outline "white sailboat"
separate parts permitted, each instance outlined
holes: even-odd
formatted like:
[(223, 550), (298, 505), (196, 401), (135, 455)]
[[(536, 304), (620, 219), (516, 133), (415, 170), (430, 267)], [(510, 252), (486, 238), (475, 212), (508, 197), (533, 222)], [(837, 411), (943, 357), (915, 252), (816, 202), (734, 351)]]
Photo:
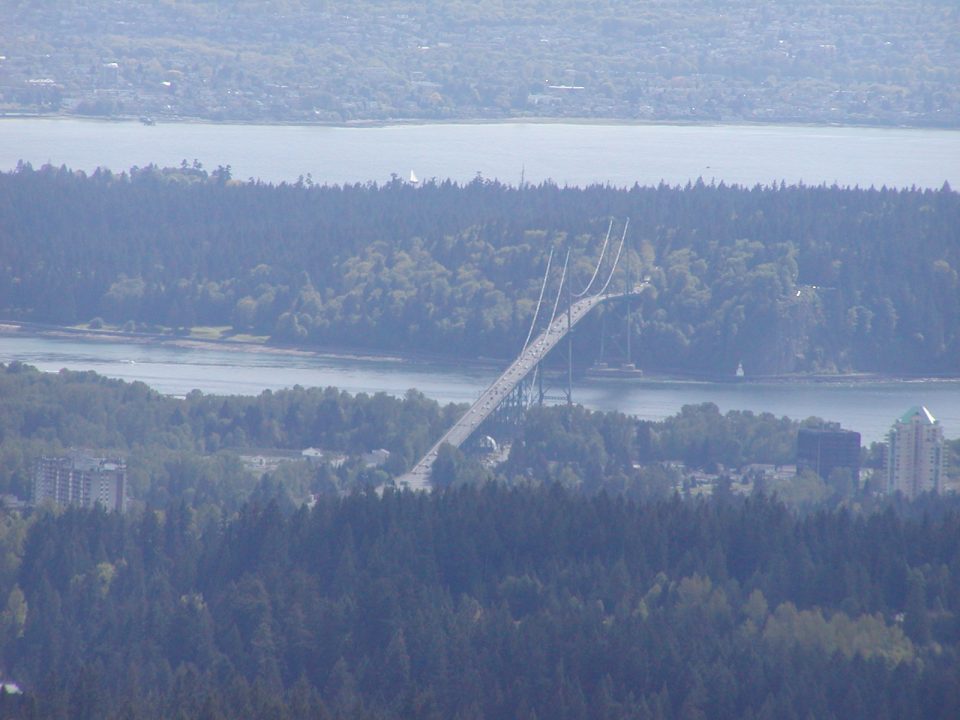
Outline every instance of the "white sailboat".
[(419, 180), (415, 174), (413, 170), (411, 170), (410, 173), (408, 182), (412, 185), (418, 185), (420, 181)]

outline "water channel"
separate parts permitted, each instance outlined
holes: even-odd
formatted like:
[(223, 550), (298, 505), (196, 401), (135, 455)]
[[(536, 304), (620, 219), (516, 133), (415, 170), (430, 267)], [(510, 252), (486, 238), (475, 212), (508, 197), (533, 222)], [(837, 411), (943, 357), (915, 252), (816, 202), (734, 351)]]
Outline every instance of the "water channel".
[[(163, 393), (182, 397), (194, 389), (210, 394), (247, 395), (289, 387), (335, 386), (355, 394), (382, 392), (401, 397), (411, 387), (440, 402), (471, 403), (499, 373), (496, 367), (433, 362), (400, 358), (375, 358), (317, 353), (293, 353), (268, 350), (246, 351), (214, 346), (189, 347), (167, 343), (133, 343), (12, 334), (0, 336), (0, 362), (22, 361), (52, 373), (62, 369), (92, 370), (109, 377), (143, 382)], [(864, 444), (882, 440), (895, 418), (914, 405), (926, 405), (943, 425), (947, 438), (960, 437), (960, 380), (840, 379), (829, 381), (800, 380), (729, 383), (684, 380), (667, 378), (601, 379), (583, 377), (574, 381), (574, 400), (589, 408), (607, 411), (615, 410), (645, 419), (659, 420), (679, 412), (683, 405), (712, 401), (722, 410), (748, 410), (801, 419), (816, 415), (862, 433)]]

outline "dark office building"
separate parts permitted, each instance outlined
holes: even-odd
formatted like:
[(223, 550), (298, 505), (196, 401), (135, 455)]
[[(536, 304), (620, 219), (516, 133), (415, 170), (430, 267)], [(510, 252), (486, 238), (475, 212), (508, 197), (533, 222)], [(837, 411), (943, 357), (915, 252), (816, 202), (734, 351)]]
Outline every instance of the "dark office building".
[(859, 433), (837, 428), (800, 428), (798, 435), (797, 458), (797, 472), (812, 470), (825, 480), (829, 479), (833, 470), (840, 468), (849, 469), (855, 486), (859, 483), (861, 437)]

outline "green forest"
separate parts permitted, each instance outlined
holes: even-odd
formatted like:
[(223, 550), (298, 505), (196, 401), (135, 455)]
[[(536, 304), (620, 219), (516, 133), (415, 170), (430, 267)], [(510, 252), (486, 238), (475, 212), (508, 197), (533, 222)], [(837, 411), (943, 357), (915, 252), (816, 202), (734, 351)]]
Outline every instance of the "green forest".
[[(400, 396), (298, 386), (251, 396), (163, 395), (149, 386), (66, 369), (51, 373), (0, 358), (0, 720), (707, 720), (958, 720), (960, 711), (960, 437), (944, 441), (945, 493), (885, 493), (885, 445), (860, 448), (860, 469), (797, 470), (798, 435), (832, 421), (689, 405), (660, 422), (568, 404), (528, 406), (507, 431), (493, 415), (462, 446), (440, 445), (425, 492), (412, 492), (403, 477), (469, 407), (435, 402), (415, 388)], [(602, 286), (610, 292), (571, 332), (572, 374), (629, 361), (647, 375), (711, 381), (842, 377), (960, 378), (960, 195), (947, 183), (937, 189), (707, 183), (623, 187), (438, 180), (319, 185), (309, 176), (274, 185), (185, 159), (180, 165), (84, 170), (23, 162), (0, 174), (0, 346), (13, 333), (194, 345), (240, 350), (313, 351), (481, 367), (504, 366), (581, 290)], [(0, 114), (125, 119), (151, 126), (188, 120), (347, 125), (412, 121), (799, 123), (954, 128), (960, 123), (960, 38), (956, 0), (674, 2), (318, 0), (14, 0), (0, 4)], [(42, 494), (44, 464), (80, 451), (125, 471), (117, 513), (94, 501), (65, 506)], [(540, 379), (567, 371), (559, 351), (546, 359)]]
[(78, 510), (2, 518), (6, 607), (3, 614), (3, 664), (28, 690), (22, 696), (0, 695), (0, 717), (87, 718), (705, 718), (955, 718), (959, 710), (960, 509), (955, 498), (892, 504), (870, 516), (828, 509), (801, 518), (767, 497), (691, 502), (572, 494), (557, 485), (508, 489), (496, 484), (420, 494), (388, 492), (323, 498), (312, 508), (283, 513), (275, 502), (252, 503), (219, 524), (206, 524), (182, 501), (132, 517)]
[[(226, 336), (260, 336), (277, 343), (474, 358), (514, 356), (529, 327), (550, 251), (572, 249), (572, 288), (583, 288), (590, 278), (612, 217), (617, 234), (628, 217), (630, 244), (611, 287), (624, 287), (624, 273), (648, 283), (632, 314), (637, 364), (645, 370), (730, 376), (741, 361), (748, 376), (859, 371), (910, 374), (956, 374), (960, 367), (960, 196), (946, 185), (939, 190), (786, 186), (744, 187), (696, 183), (685, 187), (571, 188), (548, 184), (514, 187), (479, 178), (470, 183), (429, 182), (417, 188), (398, 180), (382, 185), (315, 186), (308, 180), (277, 186), (232, 180), (228, 166), (210, 172), (185, 162), (181, 168), (137, 168), (119, 174), (100, 169), (89, 176), (63, 168), (28, 166), (0, 175), (0, 310), (8, 319), (189, 335), (197, 328), (216, 328)], [(577, 331), (577, 361), (585, 366), (597, 358), (605, 314), (623, 313), (613, 307), (592, 313)], [(624, 333), (625, 322), (607, 323)]]

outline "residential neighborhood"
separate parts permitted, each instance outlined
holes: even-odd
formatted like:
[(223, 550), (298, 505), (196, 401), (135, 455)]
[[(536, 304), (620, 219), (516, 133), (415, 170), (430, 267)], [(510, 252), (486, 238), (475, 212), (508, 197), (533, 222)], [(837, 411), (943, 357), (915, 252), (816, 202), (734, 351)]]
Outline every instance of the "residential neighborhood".
[(960, 120), (960, 43), (942, 28), (957, 25), (957, 9), (949, 3), (931, 3), (918, 12), (915, 2), (870, 0), (854, 9), (820, 0), (798, 5), (751, 0), (732, 9), (704, 0), (681, 4), (658, 0), (629, 11), (568, 1), (551, 4), (549, 12), (530, 0), (497, 7), (462, 3), (422, 6), (409, 2), (245, 3), (72, 0), (54, 3), (21, 3), (8, 11), (0, 28), (0, 114), (49, 113), (85, 116), (256, 122), (338, 123), (489, 118), (595, 118), (658, 122), (804, 122), (956, 127)]

